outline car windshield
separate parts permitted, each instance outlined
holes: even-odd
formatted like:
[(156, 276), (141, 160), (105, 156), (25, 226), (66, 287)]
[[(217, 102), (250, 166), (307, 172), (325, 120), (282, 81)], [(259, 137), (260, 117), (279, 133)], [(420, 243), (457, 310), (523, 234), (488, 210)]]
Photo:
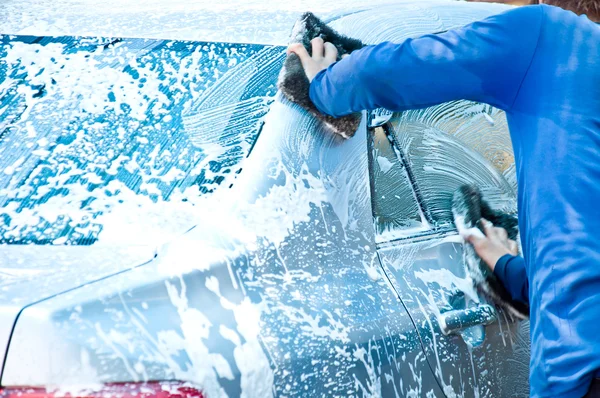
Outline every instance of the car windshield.
[(218, 189), (228, 189), (239, 170), (239, 163), (249, 152), (261, 128), (261, 121), (276, 92), (276, 79), (284, 57), (281, 47), (235, 44), (137, 39), (0, 36), (0, 243), (29, 244), (89, 244), (108, 239), (122, 243), (147, 243), (181, 233), (193, 225), (193, 217), (202, 199)]

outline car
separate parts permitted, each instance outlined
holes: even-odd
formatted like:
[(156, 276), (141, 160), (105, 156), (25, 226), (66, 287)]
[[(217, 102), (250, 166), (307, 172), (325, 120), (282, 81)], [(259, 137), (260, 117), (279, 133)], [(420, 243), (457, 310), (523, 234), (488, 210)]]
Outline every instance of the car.
[[(513, 153), (504, 113), (488, 105), (458, 101), (420, 110), (393, 113), (383, 110), (365, 112), (356, 135), (347, 141), (328, 132), (318, 121), (277, 93), (276, 83), (291, 25), (304, 9), (288, 11), (255, 3), (236, 4), (218, 20), (219, 10), (198, 22), (191, 17), (205, 14), (151, 1), (138, 9), (89, 7), (75, 2), (64, 9), (41, 12), (26, 0), (10, 2), (0, 20), (0, 234), (0, 397), (138, 397), (147, 396), (254, 397), (285, 396), (482, 397), (523, 397), (528, 395), (529, 324), (496, 308), (476, 290), (464, 267), (463, 242), (454, 227), (450, 208), (452, 193), (464, 183), (476, 184), (494, 207), (515, 214), (516, 190)], [(429, 2), (334, 3), (320, 6), (321, 14), (336, 30), (370, 43), (441, 32), (509, 9), (502, 5), (434, 0)]]

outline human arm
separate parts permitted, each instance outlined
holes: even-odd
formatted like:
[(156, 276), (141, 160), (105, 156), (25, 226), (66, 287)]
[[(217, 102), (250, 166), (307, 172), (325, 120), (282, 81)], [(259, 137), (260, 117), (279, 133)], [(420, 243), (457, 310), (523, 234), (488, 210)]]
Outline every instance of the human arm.
[(497, 261), (493, 270), (494, 274), (498, 277), (510, 294), (513, 300), (523, 302), (521, 303), (529, 304), (529, 283), (526, 271), (524, 258), (519, 256), (515, 256), (511, 254), (506, 254)]
[[(387, 42), (374, 46), (368, 46), (317, 73), (310, 86), (310, 97), (320, 111), (336, 117), (362, 110), (382, 107), (392, 110), (400, 110), (425, 107), (453, 100), (463, 99), (485, 102), (505, 110), (512, 106), (535, 52), (542, 19), (541, 7), (522, 7), (445, 33), (429, 35), (414, 39), (408, 39), (399, 44)], [(290, 50), (299, 54), (305, 69), (312, 69), (310, 56), (297, 47)]]
[(516, 242), (508, 238), (507, 230), (501, 228), (495, 227), (488, 221), (482, 219), (485, 235), (471, 232), (470, 230), (463, 232), (463, 237), (468, 243), (472, 244), (478, 256), (486, 263), (508, 291), (513, 300), (529, 304), (528, 292), (529, 288), (529, 284), (524, 259), (518, 255), (518, 247)]

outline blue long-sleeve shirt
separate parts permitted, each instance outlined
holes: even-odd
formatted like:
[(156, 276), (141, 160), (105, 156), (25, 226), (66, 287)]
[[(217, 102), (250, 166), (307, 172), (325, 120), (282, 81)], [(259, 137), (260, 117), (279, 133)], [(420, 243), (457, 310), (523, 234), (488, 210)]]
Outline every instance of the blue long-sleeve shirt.
[(494, 270), (494, 274), (497, 276), (507, 289), (513, 300), (519, 301), (526, 304), (529, 304), (529, 283), (525, 263), (523, 257), (506, 254), (499, 259), (496, 264)]
[(456, 30), (407, 40), (400, 44), (386, 43), (363, 48), (318, 74), (311, 83), (310, 97), (320, 111), (337, 116), (365, 109), (383, 107), (393, 110), (421, 108), (451, 100), (465, 99), (488, 103), (504, 110), (507, 115), (515, 156), (518, 186), (519, 223), (529, 285), (531, 336), (531, 360), (530, 387), (532, 397), (582, 397), (600, 368), (600, 230), (600, 53), (600, 28), (588, 19), (554, 7), (542, 5), (518, 8)]

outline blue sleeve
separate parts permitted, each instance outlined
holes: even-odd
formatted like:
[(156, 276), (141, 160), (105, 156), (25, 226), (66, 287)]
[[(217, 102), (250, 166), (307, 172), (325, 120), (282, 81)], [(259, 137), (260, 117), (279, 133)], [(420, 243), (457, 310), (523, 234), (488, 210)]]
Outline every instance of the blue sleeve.
[(529, 290), (529, 283), (526, 271), (525, 262), (523, 257), (506, 254), (499, 259), (496, 264), (494, 269), (494, 273), (503, 284), (510, 294), (513, 300), (529, 304), (529, 298), (528, 294)]
[(487, 103), (504, 110), (511, 109), (535, 53), (542, 23), (543, 9), (539, 6), (529, 6), (515, 9), (457, 29), (407, 40), (400, 44), (388, 42), (366, 47), (353, 53), (315, 76), (310, 87), (310, 98), (321, 112), (337, 117), (358, 111), (381, 107), (394, 111), (426, 107), (453, 100), (464, 99)]

